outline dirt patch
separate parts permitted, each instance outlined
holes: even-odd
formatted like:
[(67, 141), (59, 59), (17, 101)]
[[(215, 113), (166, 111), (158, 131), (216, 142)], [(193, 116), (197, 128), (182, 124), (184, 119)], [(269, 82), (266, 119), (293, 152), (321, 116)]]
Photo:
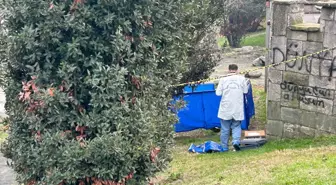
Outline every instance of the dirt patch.
[[(239, 68), (240, 73), (241, 72), (247, 70), (254, 69), (257, 67), (252, 66), (252, 61), (261, 56), (265, 56), (266, 52), (263, 48), (259, 47), (249, 47), (247, 48), (240, 48), (233, 50), (224, 50), (224, 52), (222, 56), (222, 59), (215, 68), (215, 70), (211, 76), (212, 77), (217, 77), (222, 76), (228, 74), (228, 69), (227, 69), (229, 64), (237, 64)], [(262, 74), (263, 75), (259, 78), (255, 79), (251, 79), (251, 83), (254, 85), (260, 86), (264, 87), (265, 83), (265, 70), (263, 69), (264, 70), (259, 70)]]

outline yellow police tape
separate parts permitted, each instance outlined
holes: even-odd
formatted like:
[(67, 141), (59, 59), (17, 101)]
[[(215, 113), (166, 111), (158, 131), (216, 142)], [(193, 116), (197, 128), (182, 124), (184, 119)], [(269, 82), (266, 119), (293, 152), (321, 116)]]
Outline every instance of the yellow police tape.
[[(310, 54), (302, 56), (297, 57), (289, 60), (274, 64), (266, 65), (267, 66), (258, 67), (253, 69), (247, 70), (238, 73), (241, 74), (246, 74), (250, 72), (257, 71), (259, 70), (268, 68), (280, 65), (280, 64), (285, 63), (293, 62), (299, 59), (302, 59), (310, 57), (317, 54), (323, 53), (323, 52), (336, 49), (336, 47), (332, 47), (334, 48), (330, 48), (326, 49)], [(190, 85), (198, 84), (208, 82), (217, 80), (224, 77), (231, 76), (229, 75), (225, 75), (223, 76), (217, 77), (204, 79), (197, 81), (182, 83), (174, 85), (171, 87), (176, 87)]]

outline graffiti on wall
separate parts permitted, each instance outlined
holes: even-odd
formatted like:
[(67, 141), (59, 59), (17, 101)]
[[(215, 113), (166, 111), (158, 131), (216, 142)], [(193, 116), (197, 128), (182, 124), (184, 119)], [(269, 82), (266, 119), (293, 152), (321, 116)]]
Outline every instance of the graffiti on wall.
[(304, 86), (300, 86), (296, 84), (289, 82), (283, 81), (280, 85), (281, 89), (285, 92), (283, 95), (284, 100), (289, 101), (298, 100), (298, 101), (308, 105), (312, 105), (317, 106), (324, 108), (325, 104), (323, 100), (318, 98), (331, 99), (333, 98), (333, 91), (329, 89), (320, 88), (315, 86), (316, 87)]
[[(307, 72), (307, 73), (311, 74), (312, 70), (313, 62), (318, 62), (318, 75), (320, 76), (324, 76), (322, 75), (329, 77), (329, 80), (336, 75), (336, 56), (334, 57), (333, 58), (332, 51), (330, 50), (317, 54), (315, 54), (309, 57), (302, 59), (297, 59), (289, 63), (284, 64), (289, 68), (294, 69), (295, 69), (299, 71)], [(296, 58), (300, 56), (304, 56), (310, 54), (311, 52), (306, 51), (302, 51), (302, 53), (300, 53), (300, 44), (295, 42), (292, 42), (288, 44), (287, 51), (285, 52), (278, 48), (277, 47), (273, 48), (273, 61), (272, 59), (273, 64), (278, 64), (282, 62), (286, 61), (290, 59), (289, 57), (291, 57)], [(324, 74), (325, 71), (328, 74)], [(275, 57), (278, 56), (280, 57)]]

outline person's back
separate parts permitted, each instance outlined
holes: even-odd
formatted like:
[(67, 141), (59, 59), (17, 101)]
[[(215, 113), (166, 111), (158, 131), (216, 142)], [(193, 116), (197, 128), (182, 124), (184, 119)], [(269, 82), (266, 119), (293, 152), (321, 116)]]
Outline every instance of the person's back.
[(228, 120), (232, 119), (239, 120), (243, 120), (244, 118), (244, 93), (247, 93), (246, 79), (244, 77), (236, 75), (232, 75), (224, 78), (220, 80), (218, 87), (216, 91), (217, 96), (222, 96), (220, 104), (220, 108), (218, 113), (218, 117), (221, 119)]
[(218, 116), (221, 120), (221, 141), (224, 148), (228, 149), (228, 141), (230, 133), (230, 128), (232, 129), (233, 141), (233, 145), (237, 151), (239, 149), (241, 130), (241, 121), (244, 120), (244, 94), (248, 93), (248, 88), (246, 79), (242, 76), (237, 75), (238, 66), (232, 63), (229, 67), (230, 75), (221, 79), (216, 90), (216, 96), (222, 96), (218, 113)]

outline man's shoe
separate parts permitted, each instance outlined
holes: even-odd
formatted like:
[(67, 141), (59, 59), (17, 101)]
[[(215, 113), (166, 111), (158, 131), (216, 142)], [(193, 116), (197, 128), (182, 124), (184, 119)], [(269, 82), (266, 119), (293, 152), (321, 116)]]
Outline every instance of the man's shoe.
[(234, 144), (233, 146), (235, 150), (236, 151), (240, 151), (241, 148), (240, 148), (239, 144)]

